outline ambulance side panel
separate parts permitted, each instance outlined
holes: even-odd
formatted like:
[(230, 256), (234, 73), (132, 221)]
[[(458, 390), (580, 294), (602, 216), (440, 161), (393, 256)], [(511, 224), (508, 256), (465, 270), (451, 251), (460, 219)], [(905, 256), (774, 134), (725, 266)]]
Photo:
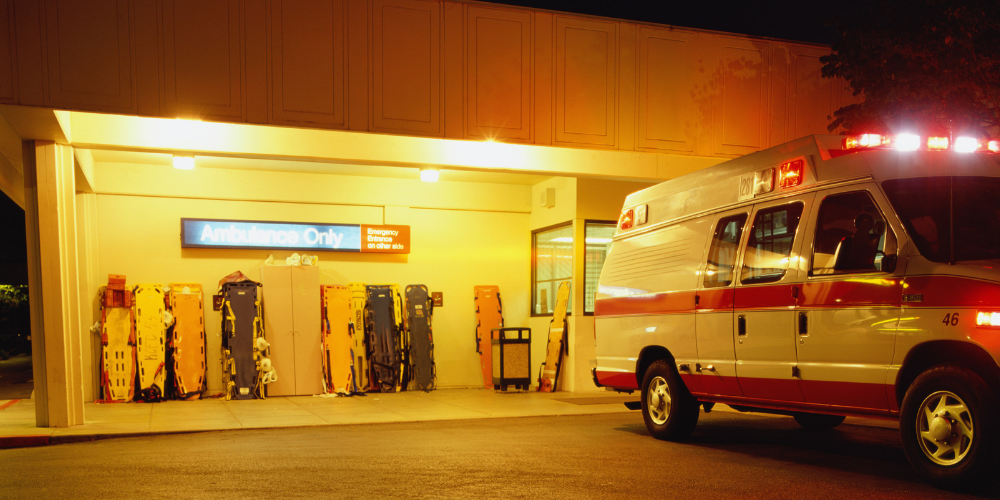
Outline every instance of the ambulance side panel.
[[(633, 237), (614, 241), (603, 268), (596, 300), (595, 325), (598, 358), (595, 375), (599, 384), (624, 389), (637, 389), (639, 382), (636, 377), (637, 363), (644, 349), (666, 349), (678, 363), (696, 364), (698, 359), (695, 331), (695, 298), (698, 285), (698, 275), (714, 217), (704, 216)], [(700, 392), (701, 387), (690, 387), (693, 392)]]

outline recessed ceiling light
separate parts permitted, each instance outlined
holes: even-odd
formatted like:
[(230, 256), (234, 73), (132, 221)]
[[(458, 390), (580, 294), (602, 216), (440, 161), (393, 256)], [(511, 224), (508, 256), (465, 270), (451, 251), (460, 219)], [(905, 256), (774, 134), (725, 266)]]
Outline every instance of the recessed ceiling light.
[(178, 169), (187, 170), (191, 170), (195, 168), (195, 156), (183, 156), (173, 155), (173, 164), (174, 168)]
[(427, 182), (436, 182), (439, 178), (439, 172), (437, 169), (429, 168), (422, 168), (420, 171), (420, 177), (422, 181)]

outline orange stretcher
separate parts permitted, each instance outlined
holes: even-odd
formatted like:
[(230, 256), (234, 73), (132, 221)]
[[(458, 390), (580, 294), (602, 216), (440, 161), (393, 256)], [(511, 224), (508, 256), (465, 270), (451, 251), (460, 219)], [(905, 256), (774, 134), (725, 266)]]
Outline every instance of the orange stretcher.
[(546, 351), (546, 359), (541, 368), (538, 390), (542, 392), (553, 392), (556, 388), (562, 360), (562, 355), (568, 351), (568, 324), (566, 320), (568, 303), (570, 295), (570, 281), (565, 281), (560, 283), (557, 293), (557, 297), (553, 313), (553, 318), (550, 322), (548, 340)]
[(477, 325), (476, 330), (476, 351), (480, 354), (480, 358), (484, 384), (488, 388), (493, 388), (492, 350), (491, 345), (491, 333), (493, 329), (503, 328), (502, 305), (498, 286), (474, 286)]
[(135, 347), (136, 341), (132, 306), (133, 302), (132, 291), (126, 288), (124, 275), (109, 275), (108, 286), (102, 286), (100, 290), (101, 302), (101, 328), (102, 362), (101, 384), (104, 402), (127, 402), (133, 400), (135, 381), (136, 354)]
[(337, 285), (322, 285), (321, 289), (323, 346), (323, 366), (326, 391), (330, 393), (348, 395), (354, 392), (352, 352), (354, 337), (352, 324), (351, 291), (347, 286)]
[(135, 322), (138, 387), (139, 392), (137, 399), (148, 402), (161, 401), (165, 396), (165, 388), (166, 372), (165, 368), (166, 328), (164, 321), (164, 313), (166, 306), (164, 287), (159, 284), (138, 284), (133, 289), (133, 305)]
[(174, 323), (168, 339), (172, 348), (173, 384), (173, 397), (186, 400), (199, 399), (206, 389), (206, 343), (203, 306), (203, 291), (200, 284), (186, 283), (171, 283), (169, 287), (169, 307), (174, 319)]

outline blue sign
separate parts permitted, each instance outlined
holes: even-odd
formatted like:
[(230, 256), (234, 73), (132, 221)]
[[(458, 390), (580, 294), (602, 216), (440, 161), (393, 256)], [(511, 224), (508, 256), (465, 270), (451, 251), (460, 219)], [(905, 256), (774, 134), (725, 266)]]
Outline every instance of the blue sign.
[(318, 224), (282, 222), (194, 219), (181, 218), (182, 248), (237, 248), (292, 249), (334, 251), (361, 252), (361, 224)]

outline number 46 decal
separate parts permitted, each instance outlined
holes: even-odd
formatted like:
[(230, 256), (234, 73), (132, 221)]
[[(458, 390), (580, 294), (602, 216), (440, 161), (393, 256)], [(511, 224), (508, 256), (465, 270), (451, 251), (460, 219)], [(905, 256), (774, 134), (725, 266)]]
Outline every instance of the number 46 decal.
[(945, 326), (957, 326), (959, 319), (959, 313), (955, 312), (957, 313), (952, 313), (946, 314), (942, 322)]

